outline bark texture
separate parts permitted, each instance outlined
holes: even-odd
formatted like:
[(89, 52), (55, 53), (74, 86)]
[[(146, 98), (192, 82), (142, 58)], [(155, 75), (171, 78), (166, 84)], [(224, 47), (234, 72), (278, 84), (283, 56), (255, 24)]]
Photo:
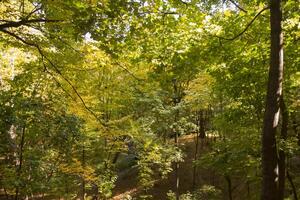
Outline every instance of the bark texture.
[(287, 179), (289, 180), (292, 190), (294, 196), (294, 200), (298, 200), (297, 191), (292, 178), (290, 175), (288, 169), (286, 172)]
[(233, 200), (232, 193), (232, 184), (231, 179), (229, 175), (225, 175), (226, 183), (227, 181), (228, 191), (228, 198), (229, 200)]
[(269, 72), (267, 93), (263, 127), (262, 140), (262, 174), (263, 178), (262, 183), (262, 187), (261, 200), (278, 200), (278, 190), (276, 181), (277, 177), (277, 167), (278, 161), (277, 157), (276, 140), (275, 136), (278, 125), (278, 120), (280, 112), (279, 106), (282, 93), (283, 67), (283, 40), (281, 26), (282, 13), (281, 8), (281, 0), (270, 0), (270, 14), (271, 36), (271, 46), (270, 65)]
[[(284, 200), (285, 183), (286, 171), (286, 155), (284, 151), (285, 150), (280, 149), (279, 152), (278, 168), (279, 173), (278, 186), (278, 199), (280, 200)], [(283, 97), (282, 96), (280, 103), (280, 107), (282, 114), (282, 122), (281, 133), (280, 138), (285, 141), (287, 139), (288, 123), (289, 116), (288, 111), (285, 104)]]

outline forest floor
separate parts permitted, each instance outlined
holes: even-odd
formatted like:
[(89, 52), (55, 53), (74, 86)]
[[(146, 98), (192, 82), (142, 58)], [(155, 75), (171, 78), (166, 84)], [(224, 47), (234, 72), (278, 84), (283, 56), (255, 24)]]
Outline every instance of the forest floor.
[[(180, 137), (179, 143), (181, 148), (185, 155), (184, 162), (180, 163), (179, 171), (180, 185), (179, 190), (180, 194), (186, 193), (193, 190), (193, 164), (194, 156), (196, 148), (195, 141), (195, 135), (192, 134)], [(136, 167), (132, 167), (130, 170), (126, 170), (126, 174), (123, 174), (122, 177), (117, 180), (115, 188), (113, 192), (113, 198), (110, 200), (123, 200), (128, 195), (133, 197), (138, 196), (142, 191), (138, 186), (138, 172)], [(153, 196), (153, 199), (158, 200), (163, 200), (167, 199), (167, 193), (170, 191), (175, 191), (175, 173), (173, 170), (166, 179), (158, 178), (154, 185), (152, 189), (148, 191), (148, 194)], [(201, 169), (197, 168), (196, 179), (196, 188), (200, 188), (203, 184), (209, 185), (213, 185), (220, 190), (224, 191), (224, 180), (218, 175), (214, 171), (210, 170)], [(205, 152), (209, 151), (212, 140), (211, 137), (203, 140), (199, 139), (198, 152), (198, 157)]]
[[(184, 160), (179, 167), (179, 176), (180, 180), (179, 193), (183, 194), (193, 190), (193, 162), (196, 148), (195, 147), (195, 135), (192, 134), (180, 137), (179, 142), (180, 147), (185, 155)], [(133, 166), (121, 172), (119, 178), (117, 179), (116, 186), (113, 191), (113, 197), (109, 200), (123, 200), (127, 199), (126, 196), (137, 197), (142, 193), (142, 188), (138, 186), (138, 171), (137, 167)], [(204, 185), (211, 185), (222, 191), (222, 199), (227, 200), (228, 198), (227, 185), (223, 176), (210, 169), (204, 169), (197, 166), (196, 181), (195, 188), (199, 188)], [(147, 195), (152, 195), (152, 200), (166, 200), (168, 191), (175, 191), (175, 172), (173, 171), (164, 179), (160, 178), (158, 175), (153, 188), (148, 191)], [(243, 200), (247, 199), (247, 189), (243, 183), (243, 180), (237, 179), (233, 179), (232, 191), (233, 193), (233, 199), (239, 200)], [(198, 159), (203, 153), (211, 151), (210, 147), (213, 142), (213, 138), (207, 138), (205, 139), (199, 139), (198, 152)], [(50, 197), (45, 198), (33, 198), (36, 199), (55, 199)], [(0, 199), (6, 199), (5, 196), (0, 195)], [(251, 190), (256, 186), (252, 186), (251, 189)]]

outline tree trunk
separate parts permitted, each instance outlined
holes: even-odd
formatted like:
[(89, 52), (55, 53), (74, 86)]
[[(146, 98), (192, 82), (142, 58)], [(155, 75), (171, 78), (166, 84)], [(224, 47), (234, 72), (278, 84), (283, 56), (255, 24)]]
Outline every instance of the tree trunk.
[(296, 129), (298, 129), (297, 125), (296, 116), (291, 114), (292, 122), (292, 129), (293, 129), (298, 140), (298, 146), (300, 146), (300, 132), (298, 132), (298, 130)]
[[(80, 199), (83, 200), (85, 199), (85, 181), (84, 172), (82, 172), (82, 175), (81, 180), (82, 178), (81, 187), (81, 192)], [(83, 144), (82, 151), (82, 167), (84, 171), (85, 168), (85, 148)]]
[(289, 181), (291, 185), (294, 197), (295, 200), (298, 200), (296, 188), (293, 181), (291, 176), (290, 175), (288, 170), (287, 169), (286, 174), (287, 178)]
[(246, 185), (247, 183), (247, 196), (249, 200), (250, 198), (250, 181), (247, 181)]
[(234, 199), (232, 197), (232, 184), (231, 179), (229, 175), (225, 175), (225, 178), (227, 182), (228, 190), (228, 196), (229, 200), (230, 200)]
[[(194, 158), (194, 162), (196, 161), (198, 157), (199, 136), (199, 132), (197, 129), (196, 133), (195, 142), (195, 149)], [(194, 191), (196, 187), (196, 181), (197, 169), (197, 165), (196, 167), (195, 162), (193, 165), (193, 178), (192, 187)]]
[(261, 200), (276, 200), (278, 197), (278, 191), (276, 181), (277, 176), (276, 172), (277, 166), (277, 157), (276, 140), (275, 136), (278, 125), (279, 111), (279, 103), (282, 91), (283, 71), (283, 41), (281, 27), (281, 20), (282, 16), (281, 7), (281, 0), (270, 0), (270, 14), (271, 36), (271, 46), (270, 65), (269, 72), (267, 93), (263, 127), (262, 140), (262, 187)]
[(116, 152), (112, 161), (112, 164), (116, 164), (117, 161), (119, 157), (120, 153), (121, 152)]
[(199, 126), (200, 130), (200, 138), (203, 139), (204, 139), (206, 135), (205, 134), (205, 123), (204, 112), (202, 109), (200, 112), (200, 117), (199, 115), (200, 119), (200, 128)]
[(10, 199), (7, 192), (5, 187), (3, 187), (4, 192), (6, 197), (6, 200), (9, 200)]
[[(17, 177), (18, 181), (20, 180), (22, 168), (23, 160), (23, 150), (25, 139), (25, 124), (22, 130), (21, 139), (21, 141), (19, 147), (19, 164), (17, 170)], [(18, 200), (19, 196), (19, 187), (17, 184), (15, 194), (15, 200)]]
[[(175, 186), (176, 200), (179, 200), (179, 186), (180, 182), (179, 175), (179, 162), (176, 162), (175, 165), (175, 179), (176, 181)], [(178, 92), (177, 84), (176, 79), (173, 79), (173, 85), (174, 91), (173, 102), (174, 106), (179, 105), (177, 104), (181, 101), (180, 100)], [(175, 144), (177, 148), (179, 147), (178, 142), (178, 136), (179, 138), (178, 132), (174, 126), (175, 140)], [(177, 123), (179, 116), (179, 112), (180, 111), (176, 110), (174, 121), (176, 123)]]
[[(279, 171), (278, 178), (279, 176), (278, 183), (278, 198), (279, 200), (283, 200), (284, 198), (285, 184), (286, 166), (286, 156), (284, 151), (283, 150), (279, 150), (278, 171)], [(282, 114), (282, 122), (281, 135), (281, 139), (285, 141), (287, 138), (288, 119), (289, 118), (288, 111), (285, 104), (283, 97), (282, 96), (280, 103), (280, 107)]]
[[(176, 191), (176, 200), (179, 200), (179, 181), (180, 183), (179, 174), (179, 162), (176, 162), (175, 165), (175, 175), (176, 185), (175, 183), (176, 188), (175, 193)], [(175, 142), (177, 148), (178, 146), (178, 134), (176, 130), (175, 137)]]

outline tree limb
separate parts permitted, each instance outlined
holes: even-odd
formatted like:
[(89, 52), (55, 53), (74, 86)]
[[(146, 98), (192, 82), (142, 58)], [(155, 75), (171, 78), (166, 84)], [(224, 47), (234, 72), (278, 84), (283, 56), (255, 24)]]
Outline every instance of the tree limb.
[(26, 19), (22, 19), (24, 20), (16, 21), (4, 21), (7, 23), (0, 24), (0, 29), (1, 31), (7, 28), (11, 28), (14, 27), (14, 28), (34, 23), (49, 23), (58, 22), (62, 22), (62, 20), (46, 19), (32, 19), (28, 20)]
[[(45, 69), (46, 70), (48, 71), (45, 64), (44, 65), (44, 60), (46, 60), (54, 70), (57, 74), (61, 76), (63, 80), (65, 80), (72, 89), (76, 95), (80, 100), (86, 110), (91, 114), (103, 125), (103, 123), (97, 115), (88, 107), (83, 99), (75, 87), (68, 78), (66, 78), (53, 62), (45, 55), (39, 45), (29, 42), (17, 35), (9, 31), (0, 29), (0, 31), (1, 31), (11, 36), (25, 44), (32, 47), (35, 47), (38, 51), (42, 59)], [(66, 92), (66, 91), (64, 88), (63, 90)], [(59, 85), (61, 86), (60, 82)], [(58, 83), (56, 80), (55, 81)], [(69, 93), (68, 95), (70, 95)]]
[(138, 77), (134, 74), (128, 69), (118, 62), (116, 64), (131, 76), (135, 79), (139, 81), (143, 81), (144, 80)]
[(247, 13), (247, 11), (240, 6), (234, 1), (232, 0), (227, 0), (230, 2), (236, 7), (240, 10), (245, 13)]
[(33, 10), (29, 13), (28, 12), (27, 16), (24, 18), (28, 20), (29, 18), (30, 17), (36, 12), (42, 9), (42, 7), (38, 5), (36, 5)]
[(179, 13), (177, 12), (168, 11), (162, 12), (156, 12), (146, 11), (144, 12), (140, 12), (137, 14), (142, 15), (149, 14), (153, 14), (164, 15), (162, 16), (167, 15), (179, 15)]
[(76, 95), (80, 100), (86, 110), (90, 112), (95, 118), (96, 119), (103, 125), (103, 124), (99, 117), (88, 107), (83, 99), (75, 87), (71, 82), (70, 80), (65, 77), (62, 73), (50, 59), (46, 56), (44, 54), (39, 46), (37, 44), (36, 48), (38, 49), (40, 55), (45, 58), (55, 71), (58, 74), (65, 80), (75, 93)]
[(76, 102), (76, 99), (67, 91), (55, 77), (53, 73), (50, 71), (48, 69), (44, 61), (43, 56), (42, 58), (42, 62), (44, 66), (44, 71), (50, 75), (57, 84), (67, 95), (68, 96), (75, 102)]
[(246, 26), (243, 31), (242, 31), (238, 34), (231, 38), (227, 38), (214, 35), (216, 37), (220, 39), (227, 40), (234, 40), (243, 35), (254, 22), (260, 15), (262, 13), (266, 10), (270, 8), (268, 7), (266, 7), (264, 8), (257, 13), (254, 17)]
[(30, 42), (29, 42), (15, 34), (11, 32), (4, 29), (2, 31), (0, 28), (0, 31), (9, 35), (20, 41), (25, 44), (29, 46), (36, 47), (36, 45)]
[(187, 7), (188, 3), (189, 2), (185, 2), (184, 0), (178, 0), (179, 2), (185, 4)]

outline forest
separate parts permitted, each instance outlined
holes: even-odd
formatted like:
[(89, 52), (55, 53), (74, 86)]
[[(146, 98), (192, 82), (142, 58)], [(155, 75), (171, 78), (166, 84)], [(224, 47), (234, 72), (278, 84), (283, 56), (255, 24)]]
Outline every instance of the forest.
[(90, 0), (0, 0), (0, 200), (11, 200), (181, 200), (298, 200), (300, 196), (300, 0)]

